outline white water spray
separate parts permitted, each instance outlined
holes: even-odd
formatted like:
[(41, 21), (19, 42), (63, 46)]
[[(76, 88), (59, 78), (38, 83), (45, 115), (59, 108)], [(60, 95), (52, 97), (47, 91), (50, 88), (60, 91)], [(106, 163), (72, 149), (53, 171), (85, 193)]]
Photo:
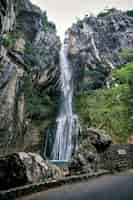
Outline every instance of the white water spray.
[(52, 159), (55, 160), (70, 160), (73, 152), (77, 147), (78, 134), (79, 130), (77, 125), (78, 125), (77, 115), (74, 115), (72, 109), (73, 88), (72, 73), (67, 56), (67, 46), (68, 45), (64, 44), (61, 49), (60, 54), (60, 67), (61, 73), (60, 77), (61, 89), (61, 103), (59, 115), (57, 119), (57, 126), (56, 135), (53, 148), (52, 155)]

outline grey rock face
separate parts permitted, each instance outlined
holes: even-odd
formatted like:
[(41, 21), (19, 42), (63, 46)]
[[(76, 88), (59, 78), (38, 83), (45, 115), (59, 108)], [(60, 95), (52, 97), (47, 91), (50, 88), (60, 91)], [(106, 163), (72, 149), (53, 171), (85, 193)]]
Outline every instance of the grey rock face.
[(112, 139), (111, 136), (110, 136), (104, 133), (106, 132), (103, 131), (98, 129), (92, 128), (88, 128), (88, 137), (92, 145), (94, 145), (99, 153), (106, 150), (110, 145), (112, 143)]
[(48, 164), (50, 163), (48, 161), (43, 159), (40, 155), (34, 153), (30, 153), (20, 152), (18, 154), (20, 159), (24, 165), (25, 166), (27, 179), (29, 183), (35, 183), (37, 182), (46, 180), (51, 179), (57, 179), (62, 177), (63, 175), (63, 174), (60, 169), (56, 166), (52, 164)]
[[(20, 86), (23, 78), (24, 72), (24, 68), (23, 70), (22, 66), (16, 64), (8, 55), (7, 50), (3, 47), (1, 47), (1, 59), (0, 80), (0, 129), (0, 144), (1, 154), (9, 152), (8, 151), (9, 146), (17, 140), (16, 129), (18, 129), (18, 133), (21, 133), (22, 125), (24, 121), (24, 115), (23, 117), (24, 108), (24, 104), (23, 93), (19, 94), (19, 92)], [(18, 122), (16, 125), (15, 121), (15, 118), (17, 117)], [(19, 105), (20, 100), (21, 101), (21, 105)]]
[[(9, 152), (24, 151), (25, 148), (29, 150), (29, 146), (36, 146), (36, 150), (40, 152), (41, 141), (42, 137), (39, 131), (36, 132), (36, 126), (32, 133), (27, 133), (26, 130), (30, 130), (27, 127), (31, 121), (31, 119), (26, 120), (26, 113), (25, 80), (26, 78), (31, 80), (32, 88), (37, 87), (43, 90), (55, 91), (57, 87), (58, 83), (59, 71), (59, 57), (60, 43), (59, 39), (56, 35), (56, 31), (55, 26), (47, 21), (46, 13), (44, 13), (37, 7), (33, 5), (27, 0), (16, 0), (18, 1), (6, 0), (4, 1), (0, 0), (0, 154), (6, 154)], [(28, 142), (26, 138), (28, 139), (30, 134), (30, 142)], [(34, 132), (36, 133), (34, 137)]]
[(80, 139), (80, 144), (78, 150), (73, 157), (70, 165), (69, 168), (71, 174), (83, 173), (87, 173), (96, 171), (101, 167), (100, 164), (100, 156), (99, 158), (100, 153), (105, 152), (110, 146), (112, 142), (112, 138), (108, 135), (102, 130), (94, 128), (88, 128), (82, 139)]
[(13, 27), (15, 20), (14, 4), (10, 2), (12, 1), (9, 0), (4, 0), (6, 1), (0, 1), (0, 33), (4, 33), (12, 30), (13, 28)]
[(71, 175), (76, 174), (89, 173), (93, 172), (97, 170), (96, 167), (96, 154), (95, 154), (90, 151), (89, 150), (86, 154), (86, 156), (83, 152), (81, 153), (76, 153), (76, 154), (73, 158), (70, 164), (69, 169)]
[(39, 155), (32, 153), (27, 153), (22, 152), (18, 153), (18, 155), (20, 159), (24, 166), (25, 166), (27, 179), (29, 183), (33, 183), (38, 182), (42, 180), (47, 178), (48, 169), (48, 165), (46, 160), (45, 162), (42, 157)]
[[(91, 16), (91, 17), (86, 16), (83, 20), (79, 21), (75, 24), (67, 31), (66, 40), (69, 46), (69, 56), (73, 67), (75, 72), (74, 74), (79, 74), (77, 79), (80, 79), (80, 76), (84, 76), (84, 83), (88, 88), (87, 81), (91, 85), (92, 82), (98, 86), (93, 88), (100, 87), (106, 82), (106, 78), (110, 70), (128, 61), (124, 59), (118, 53), (124, 49), (133, 47), (133, 17), (128, 16), (124, 13), (120, 11), (115, 10), (115, 11), (106, 16), (102, 17), (95, 17)], [(101, 83), (97, 81), (95, 75), (97, 75), (97, 79), (102, 82)], [(98, 76), (99, 72), (101, 75)], [(95, 79), (95, 82), (92, 81)]]
[(54, 179), (61, 178), (61, 177), (63, 174), (57, 166), (51, 165), (49, 167), (48, 161), (44, 160), (40, 155), (34, 153), (30, 153), (20, 152), (18, 153), (9, 155), (5, 157), (1, 157), (0, 160), (0, 182), (1, 180), (0, 190), (4, 190), (20, 186), (30, 183), (35, 183), (46, 180), (50, 179)]

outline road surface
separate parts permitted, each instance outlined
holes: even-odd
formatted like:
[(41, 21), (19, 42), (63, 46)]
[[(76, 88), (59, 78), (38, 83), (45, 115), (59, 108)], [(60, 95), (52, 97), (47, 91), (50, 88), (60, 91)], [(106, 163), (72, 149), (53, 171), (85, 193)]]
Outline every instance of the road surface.
[(98, 178), (94, 180), (90, 180), (86, 182), (77, 183), (69, 185), (66, 185), (46, 191), (35, 194), (32, 195), (27, 197), (19, 198), (21, 200), (133, 200), (133, 175), (120, 175), (118, 176), (105, 176)]

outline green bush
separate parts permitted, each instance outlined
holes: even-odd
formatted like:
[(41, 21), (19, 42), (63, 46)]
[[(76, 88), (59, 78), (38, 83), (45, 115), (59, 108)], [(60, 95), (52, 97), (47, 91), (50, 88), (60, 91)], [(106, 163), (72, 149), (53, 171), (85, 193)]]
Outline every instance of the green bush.
[(14, 48), (16, 40), (20, 38), (21, 37), (23, 37), (22, 33), (18, 32), (11, 32), (7, 33), (1, 40), (1, 43), (5, 48), (12, 49)]
[(97, 15), (99, 16), (97, 17), (104, 17), (109, 15), (113, 12), (117, 10), (114, 8), (110, 8), (112, 9), (105, 9)]
[(120, 69), (114, 69), (112, 72), (112, 77), (114, 77), (118, 87), (114, 87), (107, 89), (108, 88), (93, 90), (95, 91), (90, 91), (89, 93), (83, 92), (79, 95), (76, 98), (75, 104), (76, 108), (76, 110), (79, 114), (83, 126), (94, 126), (94, 127), (103, 129), (109, 134), (113, 137), (114, 141), (121, 142), (126, 142), (128, 137), (133, 133), (133, 125), (132, 121), (133, 115), (133, 62), (130, 62), (125, 65), (121, 66)]
[(115, 140), (119, 140), (119, 142), (124, 142), (130, 133), (131, 121), (129, 120), (128, 113), (128, 109), (126, 101), (128, 90), (128, 89), (127, 85), (119, 85), (121, 86), (111, 88), (109, 89), (101, 89), (94, 91), (89, 95), (85, 94), (77, 97), (76, 104), (76, 111), (78, 112), (81, 119), (85, 125), (87, 124), (95, 127), (104, 129), (109, 134), (115, 138)]
[[(106, 132), (112, 136), (115, 142), (127, 142), (128, 137), (133, 134), (133, 122), (132, 124), (133, 116), (133, 60), (133, 48), (128, 48), (120, 52), (119, 55), (123, 57), (128, 60), (128, 63), (118, 67), (114, 69), (109, 73), (108, 70), (104, 72), (104, 68), (98, 66), (98, 69), (94, 70), (89, 70), (84, 72), (85, 81), (84, 85), (87, 86), (88, 90), (83, 87), (80, 87), (84, 89), (78, 91), (80, 92), (78, 94), (75, 98), (75, 107), (76, 111), (79, 115), (82, 126), (85, 131), (86, 127), (92, 126), (98, 128), (104, 129)], [(112, 78), (113, 83), (111, 88), (105, 88), (104, 83), (109, 74), (111, 78)]]
[[(34, 69), (34, 70), (39, 71), (42, 69), (44, 69), (47, 65), (48, 67), (49, 61), (49, 53), (47, 49), (46, 48), (40, 49), (40, 48), (35, 46), (35, 45), (28, 41), (27, 40), (25, 47), (24, 58), (25, 62), (27, 65), (28, 66), (28, 70), (30, 71)], [(37, 68), (34, 68), (35, 67)]]
[(125, 65), (121, 66), (121, 69), (113, 70), (112, 74), (113, 76), (119, 84), (128, 84), (129, 80), (129, 76), (132, 72), (133, 74), (133, 62), (130, 62)]
[(43, 32), (44, 31), (45, 32), (50, 31), (48, 32), (53, 31), (57, 30), (56, 29), (56, 27), (54, 23), (48, 21), (47, 13), (45, 11), (42, 16)]
[(27, 117), (31, 118), (34, 122), (40, 122), (44, 120), (50, 120), (52, 123), (52, 118), (53, 120), (55, 116), (54, 115), (56, 112), (56, 103), (53, 98), (48, 92), (49, 91), (44, 90), (42, 91), (38, 88), (36, 88), (33, 84), (33, 83), (29, 77), (26, 77), (24, 83), (24, 91), (26, 103), (26, 109)]
[(127, 48), (122, 51), (120, 53), (119, 51), (119, 55), (126, 59), (132, 59), (133, 57), (133, 48)]
[(0, 69), (3, 69), (4, 65), (0, 64)]
[(130, 17), (133, 17), (133, 10), (130, 10), (125, 13)]

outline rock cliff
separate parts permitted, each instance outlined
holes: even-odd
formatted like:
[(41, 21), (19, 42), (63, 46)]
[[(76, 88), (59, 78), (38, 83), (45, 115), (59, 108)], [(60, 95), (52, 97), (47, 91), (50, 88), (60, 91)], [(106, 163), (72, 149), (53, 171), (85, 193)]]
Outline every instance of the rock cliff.
[(79, 20), (70, 27), (66, 32), (66, 37), (65, 41), (68, 45), (68, 56), (73, 72), (73, 76), (75, 91), (74, 89), (75, 95), (73, 103), (73, 107), (79, 116), (82, 129), (82, 133), (80, 134), (79, 141), (81, 148), (80, 152), (82, 155), (87, 148), (93, 151), (93, 149), (89, 143), (86, 144), (86, 134), (89, 127), (99, 128), (105, 130), (106, 134), (109, 134), (112, 138), (113, 142), (118, 143), (127, 143), (129, 136), (132, 137), (132, 98), (132, 89), (133, 59), (133, 11), (123, 12), (115, 9), (111, 9), (106, 12), (101, 13), (97, 16), (90, 16), (86, 15), (82, 20)]
[[(34, 5), (28, 0), (0, 0), (0, 154), (4, 154), (13, 153), (17, 151), (27, 151), (39, 153), (44, 149), (44, 140), (50, 139), (50, 146), (53, 135), (53, 126), (57, 113), (60, 92), (59, 91), (59, 77), (60, 73), (59, 66), (59, 62), (60, 40), (56, 33), (56, 28), (54, 24), (48, 21), (47, 14)], [(88, 96), (94, 90), (110, 87), (110, 83), (113, 79), (112, 75), (112, 71), (116, 68), (133, 61), (133, 56), (122, 56), (124, 49), (132, 50), (133, 46), (133, 21), (132, 12), (124, 12), (112, 9), (107, 12), (96, 17), (86, 15), (83, 20), (79, 20), (67, 30), (65, 41), (68, 46), (68, 54), (69, 62), (73, 70), (74, 90), (75, 96), (74, 101), (73, 110), (79, 114), (83, 131), (79, 138), (85, 137), (83, 132), (89, 127), (104, 129), (107, 133), (112, 129), (111, 135), (115, 134), (119, 137), (129, 126), (129, 116), (125, 120), (125, 116), (128, 116), (127, 103), (121, 96), (127, 94), (127, 87), (128, 83), (119, 86), (121, 88), (112, 88), (111, 91), (96, 91), (96, 95)], [(48, 127), (50, 132), (49, 139), (46, 133)], [(104, 107), (102, 103), (104, 100), (107, 107)], [(118, 117), (121, 124), (116, 124)], [(44, 150), (51, 151), (51, 146)], [(116, 127), (119, 127), (120, 130), (117, 134)], [(79, 113), (77, 108), (76, 101), (78, 101)], [(115, 109), (113, 109), (112, 103), (115, 102)], [(108, 100), (111, 102), (108, 107)]]
[(56, 34), (56, 29), (54, 24), (48, 21), (46, 13), (41, 11), (39, 8), (33, 5), (27, 0), (0, 0), (0, 154), (5, 154), (17, 151), (34, 151), (39, 152), (41, 151), (41, 147), (45, 133), (45, 129), (56, 114), (56, 104), (54, 98), (58, 93), (59, 59), (60, 41)]
[[(83, 20), (78, 20), (77, 23), (73, 24), (71, 28), (70, 27), (66, 33), (66, 43), (68, 43), (69, 49), (69, 57), (73, 66), (75, 79), (77, 80), (77, 85), (79, 89), (83, 89), (87, 90), (100, 88), (106, 85), (108, 76), (113, 68), (117, 67), (125, 63), (129, 60), (123, 58), (120, 53), (123, 49), (132, 48), (133, 46), (133, 18), (127, 14), (130, 12), (124, 12), (112, 9), (102, 15), (99, 14), (97, 17), (91, 16), (85, 16)], [(78, 82), (79, 79), (82, 80), (82, 84)]]

